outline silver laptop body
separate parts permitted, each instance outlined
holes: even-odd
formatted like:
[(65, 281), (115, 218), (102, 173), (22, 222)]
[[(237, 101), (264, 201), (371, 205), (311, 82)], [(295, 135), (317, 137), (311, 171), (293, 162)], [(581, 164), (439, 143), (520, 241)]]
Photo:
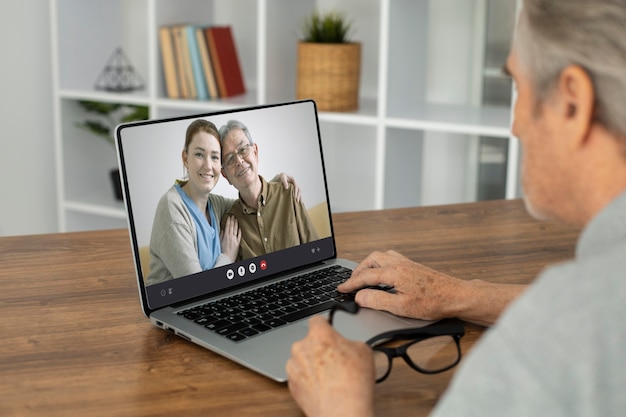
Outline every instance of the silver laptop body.
[[(299, 101), (227, 110), (204, 114), (123, 124), (116, 128), (116, 147), (140, 298), (143, 311), (153, 324), (232, 360), (276, 381), (286, 381), (285, 365), (290, 355), (291, 344), (305, 336), (307, 331), (307, 319), (312, 314), (327, 314), (329, 303), (315, 309), (313, 301), (307, 309), (309, 314), (294, 320), (292, 314), (289, 322), (255, 334), (251, 331), (241, 330), (236, 334), (222, 334), (208, 326), (202, 317), (203, 308), (237, 295), (273, 285), (279, 288), (289, 279), (329, 267), (343, 270), (344, 279), (356, 265), (353, 261), (337, 258), (331, 218), (330, 204), (316, 107), (312, 100)], [(247, 126), (259, 148), (259, 167), (261, 175), (269, 181), (275, 174), (283, 172), (293, 176), (302, 191), (303, 201), (312, 216), (314, 211), (321, 239), (271, 253), (152, 285), (146, 285), (145, 279), (149, 269), (149, 247), (152, 223), (157, 202), (183, 173), (181, 156), (186, 128), (192, 121), (201, 118), (213, 122), (218, 128), (231, 119), (239, 120)], [(423, 326), (428, 322), (397, 317), (383, 312), (361, 309), (357, 315), (336, 314), (334, 326), (347, 338), (364, 341), (381, 332), (397, 328)], [(237, 191), (222, 177), (212, 192), (237, 199)], [(229, 311), (217, 312), (220, 317), (229, 316)]]

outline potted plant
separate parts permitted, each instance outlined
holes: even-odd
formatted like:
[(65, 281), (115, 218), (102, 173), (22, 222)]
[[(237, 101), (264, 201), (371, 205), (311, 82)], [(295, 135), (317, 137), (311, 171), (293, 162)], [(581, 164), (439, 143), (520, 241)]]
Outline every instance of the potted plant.
[(348, 37), (352, 25), (342, 14), (335, 12), (324, 14), (313, 12), (304, 22), (301, 40), (298, 44), (297, 85), (297, 99), (311, 98), (315, 100), (319, 109), (323, 111), (349, 111), (358, 109), (361, 58), (361, 44), (357, 42), (351, 42)]
[[(114, 147), (114, 129), (118, 124), (128, 122), (148, 119), (149, 115), (149, 111), (147, 106), (141, 106), (137, 105), (88, 101), (78, 101), (78, 103), (86, 112), (95, 116), (84, 121), (76, 124), (76, 126), (104, 139)], [(116, 199), (122, 200), (122, 192), (119, 171), (120, 170), (116, 168), (111, 170), (110, 175)]]

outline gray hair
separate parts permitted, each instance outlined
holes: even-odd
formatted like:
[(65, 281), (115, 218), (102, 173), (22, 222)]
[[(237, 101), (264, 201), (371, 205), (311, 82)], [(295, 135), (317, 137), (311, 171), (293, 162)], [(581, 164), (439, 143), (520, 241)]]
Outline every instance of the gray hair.
[(234, 129), (238, 129), (242, 130), (251, 145), (254, 143), (252, 139), (251, 135), (246, 125), (241, 122), (237, 120), (230, 120), (219, 129), (220, 141), (221, 145), (223, 143), (223, 139)]
[(626, 29), (626, 2), (622, 0), (524, 0), (515, 39), (515, 44), (522, 70), (532, 79), (534, 90), (540, 103), (549, 96), (562, 70), (569, 65), (578, 65), (588, 73), (593, 83), (595, 94), (595, 120), (608, 130), (621, 138), (623, 144), (626, 145)]

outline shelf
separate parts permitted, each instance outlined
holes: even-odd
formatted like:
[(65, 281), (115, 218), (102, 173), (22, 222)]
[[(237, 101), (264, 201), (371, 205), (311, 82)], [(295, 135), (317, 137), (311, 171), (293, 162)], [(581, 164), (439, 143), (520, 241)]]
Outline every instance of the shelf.
[(408, 107), (402, 108), (394, 108), (389, 112), (395, 116), (387, 119), (387, 125), (392, 127), (460, 133), (508, 138), (510, 134), (510, 111), (509, 107), (487, 106), (482, 107), (446, 104), (431, 104), (412, 109)]
[[(60, 231), (120, 227), (126, 216), (123, 204), (114, 200), (107, 171), (118, 166), (113, 147), (75, 127), (86, 115), (76, 101), (87, 100), (148, 106), (151, 118), (169, 118), (295, 100), (298, 37), (304, 17), (316, 9), (346, 11), (353, 23), (352, 39), (362, 43), (359, 108), (350, 112), (319, 112), (319, 119), (332, 211), (346, 211), (472, 200), (480, 173), (506, 173), (506, 198), (519, 195), (517, 172), (518, 147), (510, 138), (512, 80), (501, 75), (514, 21), (515, 0), (481, 0), (469, 3), (450, 0), (228, 0), (50, 0), (51, 38), (59, 223)], [(247, 92), (232, 98), (202, 101), (170, 99), (166, 97), (158, 37), (159, 26), (181, 24), (232, 26)], [(146, 85), (143, 90), (120, 94), (97, 90), (93, 86), (110, 56), (120, 46)], [(481, 139), (487, 137), (496, 141), (505, 152), (481, 153)], [(490, 164), (490, 169), (481, 171), (480, 164)]]
[(108, 207), (103, 204), (78, 201), (66, 200), (65, 207), (69, 210), (81, 213), (90, 214), (113, 218), (120, 219), (126, 219), (126, 212), (122, 204), (117, 207)]
[(59, 91), (58, 95), (60, 99), (93, 101), (117, 103), (143, 105), (148, 105), (152, 102), (146, 92), (142, 90), (140, 91), (125, 93), (114, 93), (90, 89), (64, 89)]
[[(160, 99), (156, 101), (156, 106), (158, 110), (156, 117), (173, 117), (185, 115), (192, 113), (203, 113), (257, 105), (253, 100), (256, 93), (252, 91), (247, 94), (229, 98), (212, 101), (177, 100), (167, 99)], [(364, 124), (369, 125), (374, 125), (379, 122), (376, 112), (376, 100), (361, 99), (358, 110), (351, 112), (319, 112), (318, 117), (320, 121), (324, 121), (348, 124), (360, 125)], [(296, 100), (292, 97), (280, 101), (291, 101)]]
[(172, 99), (160, 98), (155, 101), (156, 107), (165, 109), (182, 110), (201, 113), (212, 111), (226, 110), (238, 107), (256, 106), (258, 97), (256, 91), (249, 89), (245, 94), (217, 100), (205, 100), (201, 101), (197, 100)]
[(484, 77), (493, 78), (500, 78), (510, 80), (510, 76), (506, 75), (504, 72), (502, 67), (485, 67), (483, 70), (483, 75)]
[(359, 101), (359, 106), (357, 110), (349, 112), (319, 112), (318, 118), (319, 116), (320, 121), (359, 125), (375, 125), (380, 122), (379, 118), (377, 115), (377, 108), (378, 102), (374, 99), (361, 98)]

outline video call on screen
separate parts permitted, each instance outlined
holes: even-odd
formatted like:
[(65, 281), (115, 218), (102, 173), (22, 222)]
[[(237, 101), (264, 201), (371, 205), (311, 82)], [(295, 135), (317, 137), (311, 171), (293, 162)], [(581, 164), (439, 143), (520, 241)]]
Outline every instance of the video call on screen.
[[(144, 281), (143, 285), (151, 310), (202, 294), (206, 294), (245, 284), (286, 270), (333, 257), (335, 253), (334, 242), (330, 234), (330, 222), (317, 121), (314, 104), (310, 100), (279, 105), (141, 123), (122, 127), (118, 132), (120, 158), (123, 162), (122, 175), (127, 187), (126, 203)], [(268, 182), (279, 173), (285, 173), (294, 178), (302, 193), (302, 201), (318, 232), (319, 240), (212, 269), (152, 285), (145, 285), (145, 279), (149, 270), (149, 245), (155, 209), (159, 200), (176, 181), (184, 178), (182, 154), (187, 126), (196, 119), (205, 119), (213, 123), (218, 129), (230, 120), (240, 121), (248, 128), (253, 141), (258, 147), (258, 172)], [(238, 192), (222, 175), (211, 193), (234, 199), (238, 198)]]

